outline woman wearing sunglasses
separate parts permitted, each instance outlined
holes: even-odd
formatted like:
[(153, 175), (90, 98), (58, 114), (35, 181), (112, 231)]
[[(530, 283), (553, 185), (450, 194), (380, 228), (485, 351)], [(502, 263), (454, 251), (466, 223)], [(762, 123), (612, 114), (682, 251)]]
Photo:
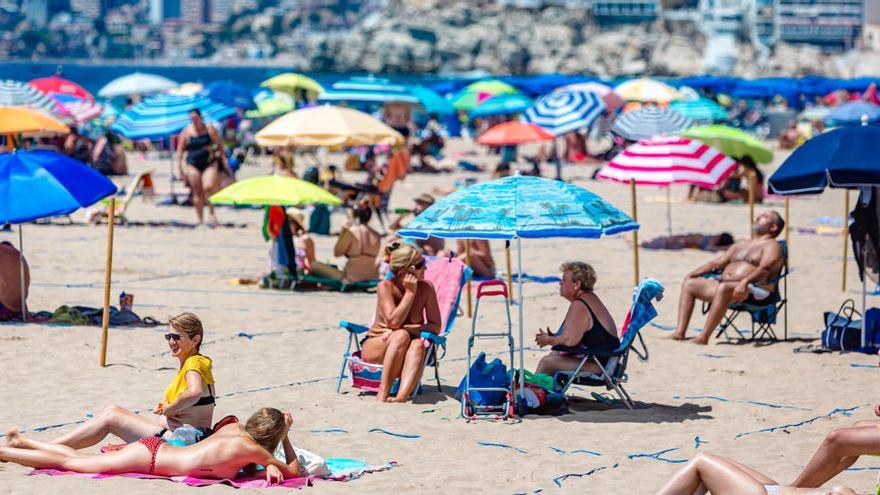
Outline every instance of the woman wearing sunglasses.
[[(441, 327), (441, 317), (435, 291), (431, 283), (423, 280), (427, 261), (417, 249), (410, 245), (395, 241), (385, 248), (386, 260), (389, 264), (394, 278), (381, 281), (377, 288), (378, 298), (375, 321), (362, 344), (362, 357), (365, 361), (384, 365), (377, 399), (383, 402), (406, 402), (420, 380), (425, 356), (425, 347), (420, 338), (421, 331), (439, 334)], [(399, 377), (401, 382), (395, 397), (390, 396), (391, 387)]]
[(165, 391), (163, 400), (154, 409), (155, 417), (143, 416), (119, 406), (109, 406), (78, 428), (55, 440), (54, 443), (68, 446), (74, 449), (80, 449), (97, 444), (111, 433), (129, 443), (148, 437), (170, 438), (170, 432), (186, 423), (202, 431), (202, 439), (210, 432), (215, 402), (211, 359), (198, 353), (203, 337), (203, 327), (198, 317), (191, 313), (183, 313), (170, 319), (168, 332), (165, 336), (171, 355), (180, 361), (180, 369)]

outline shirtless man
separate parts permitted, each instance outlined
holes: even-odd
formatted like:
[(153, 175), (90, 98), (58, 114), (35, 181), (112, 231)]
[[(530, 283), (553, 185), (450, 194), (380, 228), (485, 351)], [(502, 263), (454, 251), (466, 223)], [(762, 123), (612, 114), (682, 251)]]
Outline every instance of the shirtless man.
[[(683, 283), (679, 302), (678, 325), (672, 336), (678, 340), (684, 340), (696, 299), (709, 302), (711, 306), (702, 333), (695, 337), (694, 343), (706, 345), (718, 325), (731, 302), (741, 302), (751, 297), (758, 301), (764, 298), (757, 295), (750, 295), (750, 284), (771, 294), (775, 289), (775, 283), (769, 282), (780, 273), (784, 262), (784, 255), (780, 245), (775, 239), (784, 228), (784, 220), (776, 211), (762, 213), (756, 220), (753, 226), (754, 238), (737, 242), (720, 256), (701, 266), (686, 276)], [(720, 273), (720, 278), (703, 278), (708, 273)]]
[[(272, 408), (264, 408), (253, 414), (244, 427), (237, 423), (226, 425), (205, 440), (186, 447), (174, 446), (157, 437), (146, 437), (119, 450), (102, 454), (88, 454), (63, 445), (33, 440), (22, 436), (14, 428), (7, 433), (6, 442), (0, 448), (0, 461), (11, 462), (40, 469), (60, 469), (84, 473), (118, 474), (123, 473), (134, 473), (164, 476), (189, 476), (214, 479), (234, 479), (244, 467), (246, 476), (253, 476), (255, 465), (265, 466), (265, 479), (271, 483), (282, 483), (285, 478), (301, 476), (301, 467), (288, 437), (292, 421), (291, 415)], [(278, 461), (272, 453), (279, 443), (283, 444), (287, 462)]]
[[(20, 252), (10, 243), (4, 240), (0, 245), (0, 320), (22, 318), (22, 292), (20, 258)], [(29, 267), (25, 259), (24, 266), (24, 298), (27, 299), (30, 279)]]
[[(421, 195), (414, 200), (414, 207), (409, 211), (401, 214), (389, 225), (389, 229), (395, 232), (405, 226), (404, 219), (410, 215), (417, 216), (426, 209), (434, 204), (435, 200), (433, 196), (427, 193)], [(444, 239), (435, 237), (430, 237), (427, 239), (418, 239), (415, 241), (425, 256), (441, 256), (445, 244)]]
[[(473, 270), (474, 276), (485, 277), (495, 277), (496, 273), (496, 269), (494, 260), (492, 256), (490, 245), (488, 240), (478, 239), (472, 239), (470, 242), (470, 266)], [(457, 258), (464, 263), (468, 262), (467, 246), (465, 240), (457, 240), (457, 247), (458, 251)]]

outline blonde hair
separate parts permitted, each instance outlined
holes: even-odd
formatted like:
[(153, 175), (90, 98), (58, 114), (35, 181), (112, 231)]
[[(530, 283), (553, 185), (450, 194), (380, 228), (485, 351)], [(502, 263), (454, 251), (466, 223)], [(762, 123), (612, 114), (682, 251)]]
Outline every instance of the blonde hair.
[(284, 415), (280, 410), (273, 408), (261, 408), (252, 415), (247, 421), (245, 425), (245, 431), (262, 447), (271, 453), (275, 451), (285, 432), (286, 427)]
[(574, 262), (566, 262), (561, 265), (560, 270), (564, 273), (566, 272), (571, 273), (571, 278), (572, 282), (579, 282), (581, 290), (588, 291), (592, 291), (595, 285), (597, 278), (594, 268), (590, 265), (583, 262), (576, 261)]
[(394, 241), (385, 248), (386, 259), (385, 260), (390, 266), (391, 272), (396, 275), (403, 270), (411, 266), (413, 261), (417, 258), (420, 253), (419, 250), (411, 245), (398, 241)]
[(191, 340), (198, 336), (200, 337), (200, 341), (196, 345), (196, 351), (199, 352), (203, 337), (203, 327), (202, 323), (198, 317), (192, 313), (188, 312), (185, 312), (171, 318), (170, 317), (169, 324), (176, 330), (187, 335)]

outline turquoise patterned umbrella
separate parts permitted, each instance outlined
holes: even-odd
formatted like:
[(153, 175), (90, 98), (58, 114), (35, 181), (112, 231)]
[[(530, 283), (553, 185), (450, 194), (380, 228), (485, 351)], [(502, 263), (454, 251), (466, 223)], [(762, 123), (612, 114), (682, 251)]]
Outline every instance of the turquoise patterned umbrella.
[(519, 323), (520, 391), (523, 390), (524, 346), (521, 247), (520, 238), (593, 238), (638, 229), (639, 225), (630, 217), (600, 197), (585, 189), (569, 183), (529, 176), (516, 175), (463, 188), (438, 201), (413, 219), (398, 235), (425, 239), (429, 237), (479, 239), (517, 239), (517, 270)]

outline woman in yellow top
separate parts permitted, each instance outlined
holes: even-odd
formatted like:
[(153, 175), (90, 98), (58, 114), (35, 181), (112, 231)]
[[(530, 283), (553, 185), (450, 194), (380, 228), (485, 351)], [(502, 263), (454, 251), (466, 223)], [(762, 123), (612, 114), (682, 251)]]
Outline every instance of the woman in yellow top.
[(97, 444), (111, 433), (129, 443), (136, 441), (141, 438), (154, 436), (170, 438), (170, 432), (186, 423), (206, 432), (211, 428), (215, 401), (211, 359), (198, 353), (203, 337), (203, 327), (198, 317), (191, 313), (183, 313), (169, 320), (169, 333), (165, 334), (171, 354), (180, 361), (180, 370), (165, 391), (164, 398), (155, 408), (155, 418), (140, 415), (120, 406), (110, 406), (78, 428), (55, 440), (54, 443), (80, 449)]

